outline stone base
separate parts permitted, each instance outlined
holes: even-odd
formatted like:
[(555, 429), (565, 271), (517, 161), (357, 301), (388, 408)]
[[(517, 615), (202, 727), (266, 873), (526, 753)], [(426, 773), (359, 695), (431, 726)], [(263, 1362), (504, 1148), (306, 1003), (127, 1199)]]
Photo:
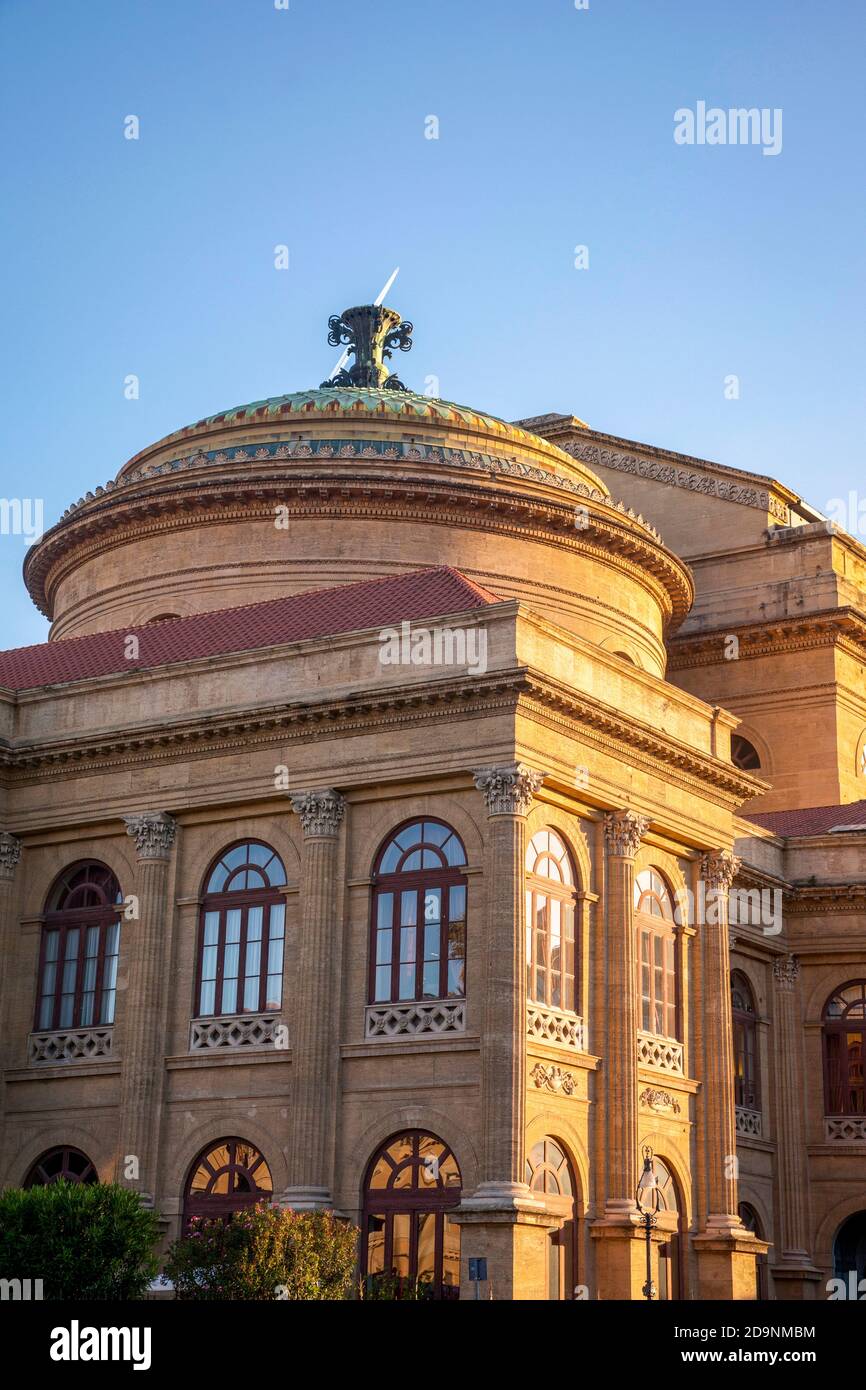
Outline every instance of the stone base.
[(333, 1201), (328, 1188), (295, 1186), (286, 1188), (279, 1196), (274, 1199), (276, 1205), (298, 1211), (333, 1210)]
[(475, 1285), (468, 1279), (470, 1258), (486, 1258), (488, 1278), (478, 1289), (478, 1297), (497, 1301), (542, 1300), (547, 1297), (547, 1266), (548, 1252), (546, 1232), (560, 1223), (561, 1218), (546, 1213), (543, 1202), (534, 1196), (524, 1184), (482, 1184), (449, 1218), (462, 1226), (460, 1299), (476, 1298)]
[(699, 1293), (700, 1300), (722, 1300), (727, 1301), (754, 1300), (756, 1295), (756, 1260), (758, 1255), (766, 1254), (770, 1246), (741, 1227), (715, 1225), (693, 1238), (693, 1247), (697, 1256)]
[[(595, 1287), (590, 1290), (590, 1298), (603, 1301), (620, 1300), (643, 1300), (646, 1281), (646, 1241), (644, 1228), (639, 1223), (639, 1214), (632, 1204), (620, 1204), (620, 1208), (610, 1207), (602, 1218), (593, 1222), (590, 1234), (595, 1246)], [(655, 1247), (662, 1237), (655, 1229), (652, 1234), (651, 1266), (654, 1280), (657, 1255)]]
[(806, 1255), (802, 1262), (783, 1260), (770, 1267), (773, 1278), (774, 1289), (777, 1299), (791, 1301), (812, 1301), (826, 1297), (825, 1276), (811, 1262)]

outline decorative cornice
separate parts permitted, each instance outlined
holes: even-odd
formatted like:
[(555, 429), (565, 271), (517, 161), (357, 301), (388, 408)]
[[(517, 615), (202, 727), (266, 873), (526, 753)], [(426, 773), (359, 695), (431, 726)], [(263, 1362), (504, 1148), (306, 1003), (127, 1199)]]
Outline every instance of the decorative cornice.
[(135, 841), (137, 856), (140, 861), (155, 860), (164, 861), (169, 858), (176, 834), (177, 824), (173, 817), (164, 812), (148, 812), (128, 815), (124, 816), (128, 833)]
[(8, 832), (0, 832), (0, 880), (12, 881), (19, 861), (22, 846), (21, 841)]
[(700, 877), (709, 889), (714, 890), (729, 891), (740, 867), (741, 860), (728, 850), (722, 849), (705, 853), (700, 859)]
[(559, 444), (560, 448), (593, 467), (604, 467), (723, 500), (767, 511), (786, 526), (790, 520), (790, 511), (787, 504), (767, 490), (733, 482), (694, 468), (681, 468), (672, 463), (657, 462), (626, 452), (602, 447), (597, 444), (575, 440)]
[(647, 1087), (640, 1093), (639, 1103), (646, 1108), (658, 1113), (668, 1113), (679, 1114), (681, 1109), (680, 1103), (677, 1098), (666, 1091), (651, 1087)]
[(844, 883), (832, 884), (797, 885), (785, 891), (784, 906), (785, 916), (814, 916), (839, 913), (851, 913), (862, 915), (866, 910), (866, 882)]
[(738, 660), (756, 659), (770, 655), (777, 656), (783, 652), (797, 652), (830, 645), (839, 645), (861, 656), (866, 646), (866, 619), (852, 608), (835, 608), (814, 613), (747, 624), (734, 623), (720, 626), (711, 632), (679, 633), (669, 639), (669, 672), (726, 664), (725, 643), (732, 630), (738, 638)]
[(633, 859), (640, 849), (642, 838), (649, 826), (649, 818), (627, 809), (618, 809), (606, 813), (604, 817), (604, 830), (607, 849), (610, 856)]
[[(254, 462), (234, 472), (235, 458), (214, 459), (213, 474), (203, 473), (201, 465), (188, 476), (176, 476), (173, 468), (87, 501), (49, 530), (29, 552), (25, 564), (25, 579), (34, 601), (49, 617), (58, 576), (84, 558), (168, 529), (228, 519), (273, 521), (275, 505), (285, 506), (290, 514), (374, 514), (392, 518), (402, 497), (408, 517), (420, 507), (428, 519), (432, 508), (475, 528), (545, 536), (550, 542), (588, 550), (656, 579), (677, 622), (683, 620), (693, 600), (693, 583), (686, 568), (639, 515), (587, 483), (521, 461), (459, 451), (416, 448), (389, 461), (385, 453), (357, 451), (358, 468), (349, 475), (338, 465), (359, 447), (350, 443), (340, 448), (336, 466), (313, 452), (309, 445), (297, 445), (308, 465), (275, 472), (276, 455), (257, 469)], [(493, 489), (485, 478), (462, 479), (453, 475), (459, 470), (517, 479), (566, 494), (562, 498), (515, 489), (501, 483)], [(449, 468), (453, 476), (418, 476), (417, 464)], [(575, 525), (575, 501), (590, 502), (579, 529)], [(414, 464), (416, 472), (401, 472), (394, 464)], [(384, 467), (375, 472), (377, 459)]]
[(726, 762), (701, 753), (594, 700), (573, 693), (561, 684), (516, 668), (510, 671), (366, 691), (362, 697), (301, 701), (214, 714), (205, 722), (189, 718), (86, 736), (71, 736), (38, 743), (0, 746), (0, 767), (21, 780), (67, 776), (71, 767), (85, 774), (189, 757), (192, 751), (196, 757), (288, 741), (304, 742), (325, 726), (334, 737), (354, 732), (417, 726), (457, 709), (465, 715), (523, 708), (532, 716), (554, 727), (578, 728), (600, 746), (645, 768), (664, 764), (669, 779), (689, 791), (701, 790), (723, 804), (739, 804), (762, 791), (766, 784)]
[(528, 693), (542, 705), (560, 711), (582, 727), (595, 730), (605, 742), (620, 745), (619, 752), (625, 752), (632, 761), (638, 752), (664, 763), (674, 772), (678, 770), (697, 782), (715, 786), (739, 804), (767, 790), (769, 784), (723, 760), (701, 753), (648, 725), (644, 725), (595, 699), (591, 699), (550, 678), (529, 673)]
[(473, 774), (476, 787), (485, 797), (489, 816), (514, 815), (525, 816), (530, 809), (534, 795), (542, 784), (547, 774), (530, 768), (522, 763), (515, 763), (506, 766), (480, 769)]
[(778, 956), (773, 963), (773, 973), (777, 986), (784, 991), (793, 991), (800, 972), (800, 966), (798, 958), (791, 953), (786, 956)]
[(345, 798), (334, 789), (320, 789), (290, 794), (293, 808), (300, 817), (305, 838), (336, 836), (345, 812)]
[(555, 1065), (544, 1066), (541, 1062), (537, 1062), (530, 1073), (536, 1087), (555, 1094), (562, 1094), (566, 1096), (572, 1096), (577, 1088), (574, 1074)]
[(108, 735), (66, 737), (46, 743), (0, 747), (0, 765), (26, 776), (41, 766), (56, 774), (67, 775), (71, 766), (93, 771), (188, 757), (192, 748), (198, 756), (261, 744), (266, 747), (290, 739), (303, 740), (317, 737), (322, 726), (335, 735), (367, 730), (411, 726), (437, 718), (443, 710), (465, 714), (479, 713), (501, 708), (515, 709), (525, 684), (525, 671), (516, 671), (450, 679), (366, 691), (362, 697), (301, 701), (214, 714), (204, 724), (200, 718), (184, 718), (172, 723), (163, 721), (131, 732), (121, 728)]

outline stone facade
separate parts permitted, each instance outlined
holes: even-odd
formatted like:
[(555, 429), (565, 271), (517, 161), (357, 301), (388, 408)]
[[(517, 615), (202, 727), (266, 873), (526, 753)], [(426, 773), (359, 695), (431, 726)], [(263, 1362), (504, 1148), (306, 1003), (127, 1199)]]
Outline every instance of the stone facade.
[[(493, 1298), (641, 1298), (645, 1274), (635, 1191), (648, 1144), (668, 1185), (653, 1235), (654, 1282), (665, 1296), (742, 1298), (822, 1296), (841, 1223), (865, 1207), (866, 1127), (824, 1115), (821, 1011), (834, 989), (866, 974), (862, 832), (792, 838), (744, 815), (857, 800), (864, 782), (851, 745), (863, 723), (861, 547), (802, 516), (788, 490), (717, 467), (705, 490), (635, 464), (570, 417), (540, 417), (523, 428), (406, 393), (342, 389), (285, 398), (206, 420), (150, 448), (66, 514), (27, 557), (30, 591), (54, 620), (53, 639), (137, 628), (144, 666), (0, 693), (0, 935), (3, 1140), (0, 1181), (18, 1185), (49, 1150), (73, 1148), (157, 1209), (167, 1241), (179, 1232), (191, 1170), (207, 1147), (234, 1136), (264, 1155), (276, 1199), (377, 1222), (363, 1196), (371, 1158), (394, 1137), (422, 1131), (445, 1144), (459, 1167), (459, 1197), (447, 1209), (462, 1296), (470, 1296), (467, 1258), (484, 1257)], [(383, 665), (379, 630), (361, 630), (147, 665), (147, 622), (447, 564), (491, 590), (499, 601), (427, 620), (425, 627), (484, 630), (486, 663)], [(398, 827), (427, 819), (452, 829), (465, 849), (465, 992), (398, 1000), (371, 996), (371, 899), (384, 883), (377, 856)], [(200, 1013), (205, 881), (223, 852), (246, 841), (270, 847), (285, 867), (280, 1003), (224, 1015)], [(116, 1005), (110, 1024), (40, 1028), (35, 1006), (53, 885), (68, 867), (92, 860), (112, 871), (122, 894)], [(543, 998), (527, 970), (529, 860), (552, 833), (571, 865), (558, 897), (574, 926), (574, 996)], [(754, 999), (760, 1101), (737, 1107), (730, 969), (747, 976)], [(672, 1014), (657, 1028), (642, 885), (651, 881), (677, 910), (667, 931)], [(728, 922), (730, 886), (779, 891), (780, 923)], [(822, 572), (820, 613), (804, 581), (802, 612), (766, 608), (767, 594), (798, 566)], [(738, 721), (762, 756), (752, 772), (730, 761)], [(725, 623), (727, 551), (739, 555), (737, 621)], [(725, 661), (726, 631), (742, 635), (741, 661)], [(782, 508), (795, 536), (767, 540)], [(741, 1225), (742, 1202), (757, 1216), (757, 1232)]]

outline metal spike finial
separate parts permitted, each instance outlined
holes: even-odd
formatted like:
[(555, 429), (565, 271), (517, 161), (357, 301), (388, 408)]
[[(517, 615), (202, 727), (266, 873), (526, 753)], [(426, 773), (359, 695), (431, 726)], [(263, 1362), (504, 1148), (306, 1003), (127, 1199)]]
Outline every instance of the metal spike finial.
[(413, 324), (408, 321), (402, 321), (399, 313), (382, 305), (364, 305), (345, 310), (341, 315), (332, 315), (329, 320), (328, 343), (333, 346), (343, 346), (355, 356), (351, 367), (341, 369), (331, 378), (322, 383), (322, 388), (337, 387), (369, 387), (405, 391), (406, 387), (395, 374), (389, 374), (384, 360), (391, 358), (394, 350), (408, 351), (412, 345)]

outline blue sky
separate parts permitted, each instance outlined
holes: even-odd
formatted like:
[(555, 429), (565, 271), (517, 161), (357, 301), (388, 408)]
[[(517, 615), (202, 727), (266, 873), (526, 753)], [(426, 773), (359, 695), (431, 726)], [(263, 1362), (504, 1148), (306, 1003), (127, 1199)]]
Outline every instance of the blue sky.
[[(864, 491), (864, 214), (862, 69), (866, 8), (849, 0), (593, 0), (581, 11), (569, 0), (291, 0), (287, 12), (268, 0), (149, 0), (145, 3), (0, 0), (0, 125), (4, 147), (0, 263), (5, 314), (0, 496), (44, 497), (46, 525), (147, 443), (207, 412), (321, 382), (335, 362), (325, 340), (328, 314), (374, 297), (396, 264), (402, 270), (388, 301), (416, 323), (415, 349), (398, 363), (404, 381), (420, 389), (435, 374), (442, 395), (509, 418), (551, 411), (574, 412), (598, 429), (777, 476), (823, 509), (833, 496)], [(673, 112), (697, 105), (782, 109), (783, 149), (774, 157), (757, 146), (677, 146)], [(21, 585), (22, 537), (0, 534), (1, 647), (43, 640), (48, 629)], [(290, 269), (274, 269), (275, 245), (289, 245)], [(124, 117), (139, 116), (140, 139), (124, 139)], [(140, 377), (139, 400), (124, 399), (127, 375)], [(589, 269), (575, 270), (575, 246), (589, 247)], [(725, 399), (727, 376), (739, 377), (740, 399)], [(439, 139), (425, 139), (427, 116), (439, 118)]]

